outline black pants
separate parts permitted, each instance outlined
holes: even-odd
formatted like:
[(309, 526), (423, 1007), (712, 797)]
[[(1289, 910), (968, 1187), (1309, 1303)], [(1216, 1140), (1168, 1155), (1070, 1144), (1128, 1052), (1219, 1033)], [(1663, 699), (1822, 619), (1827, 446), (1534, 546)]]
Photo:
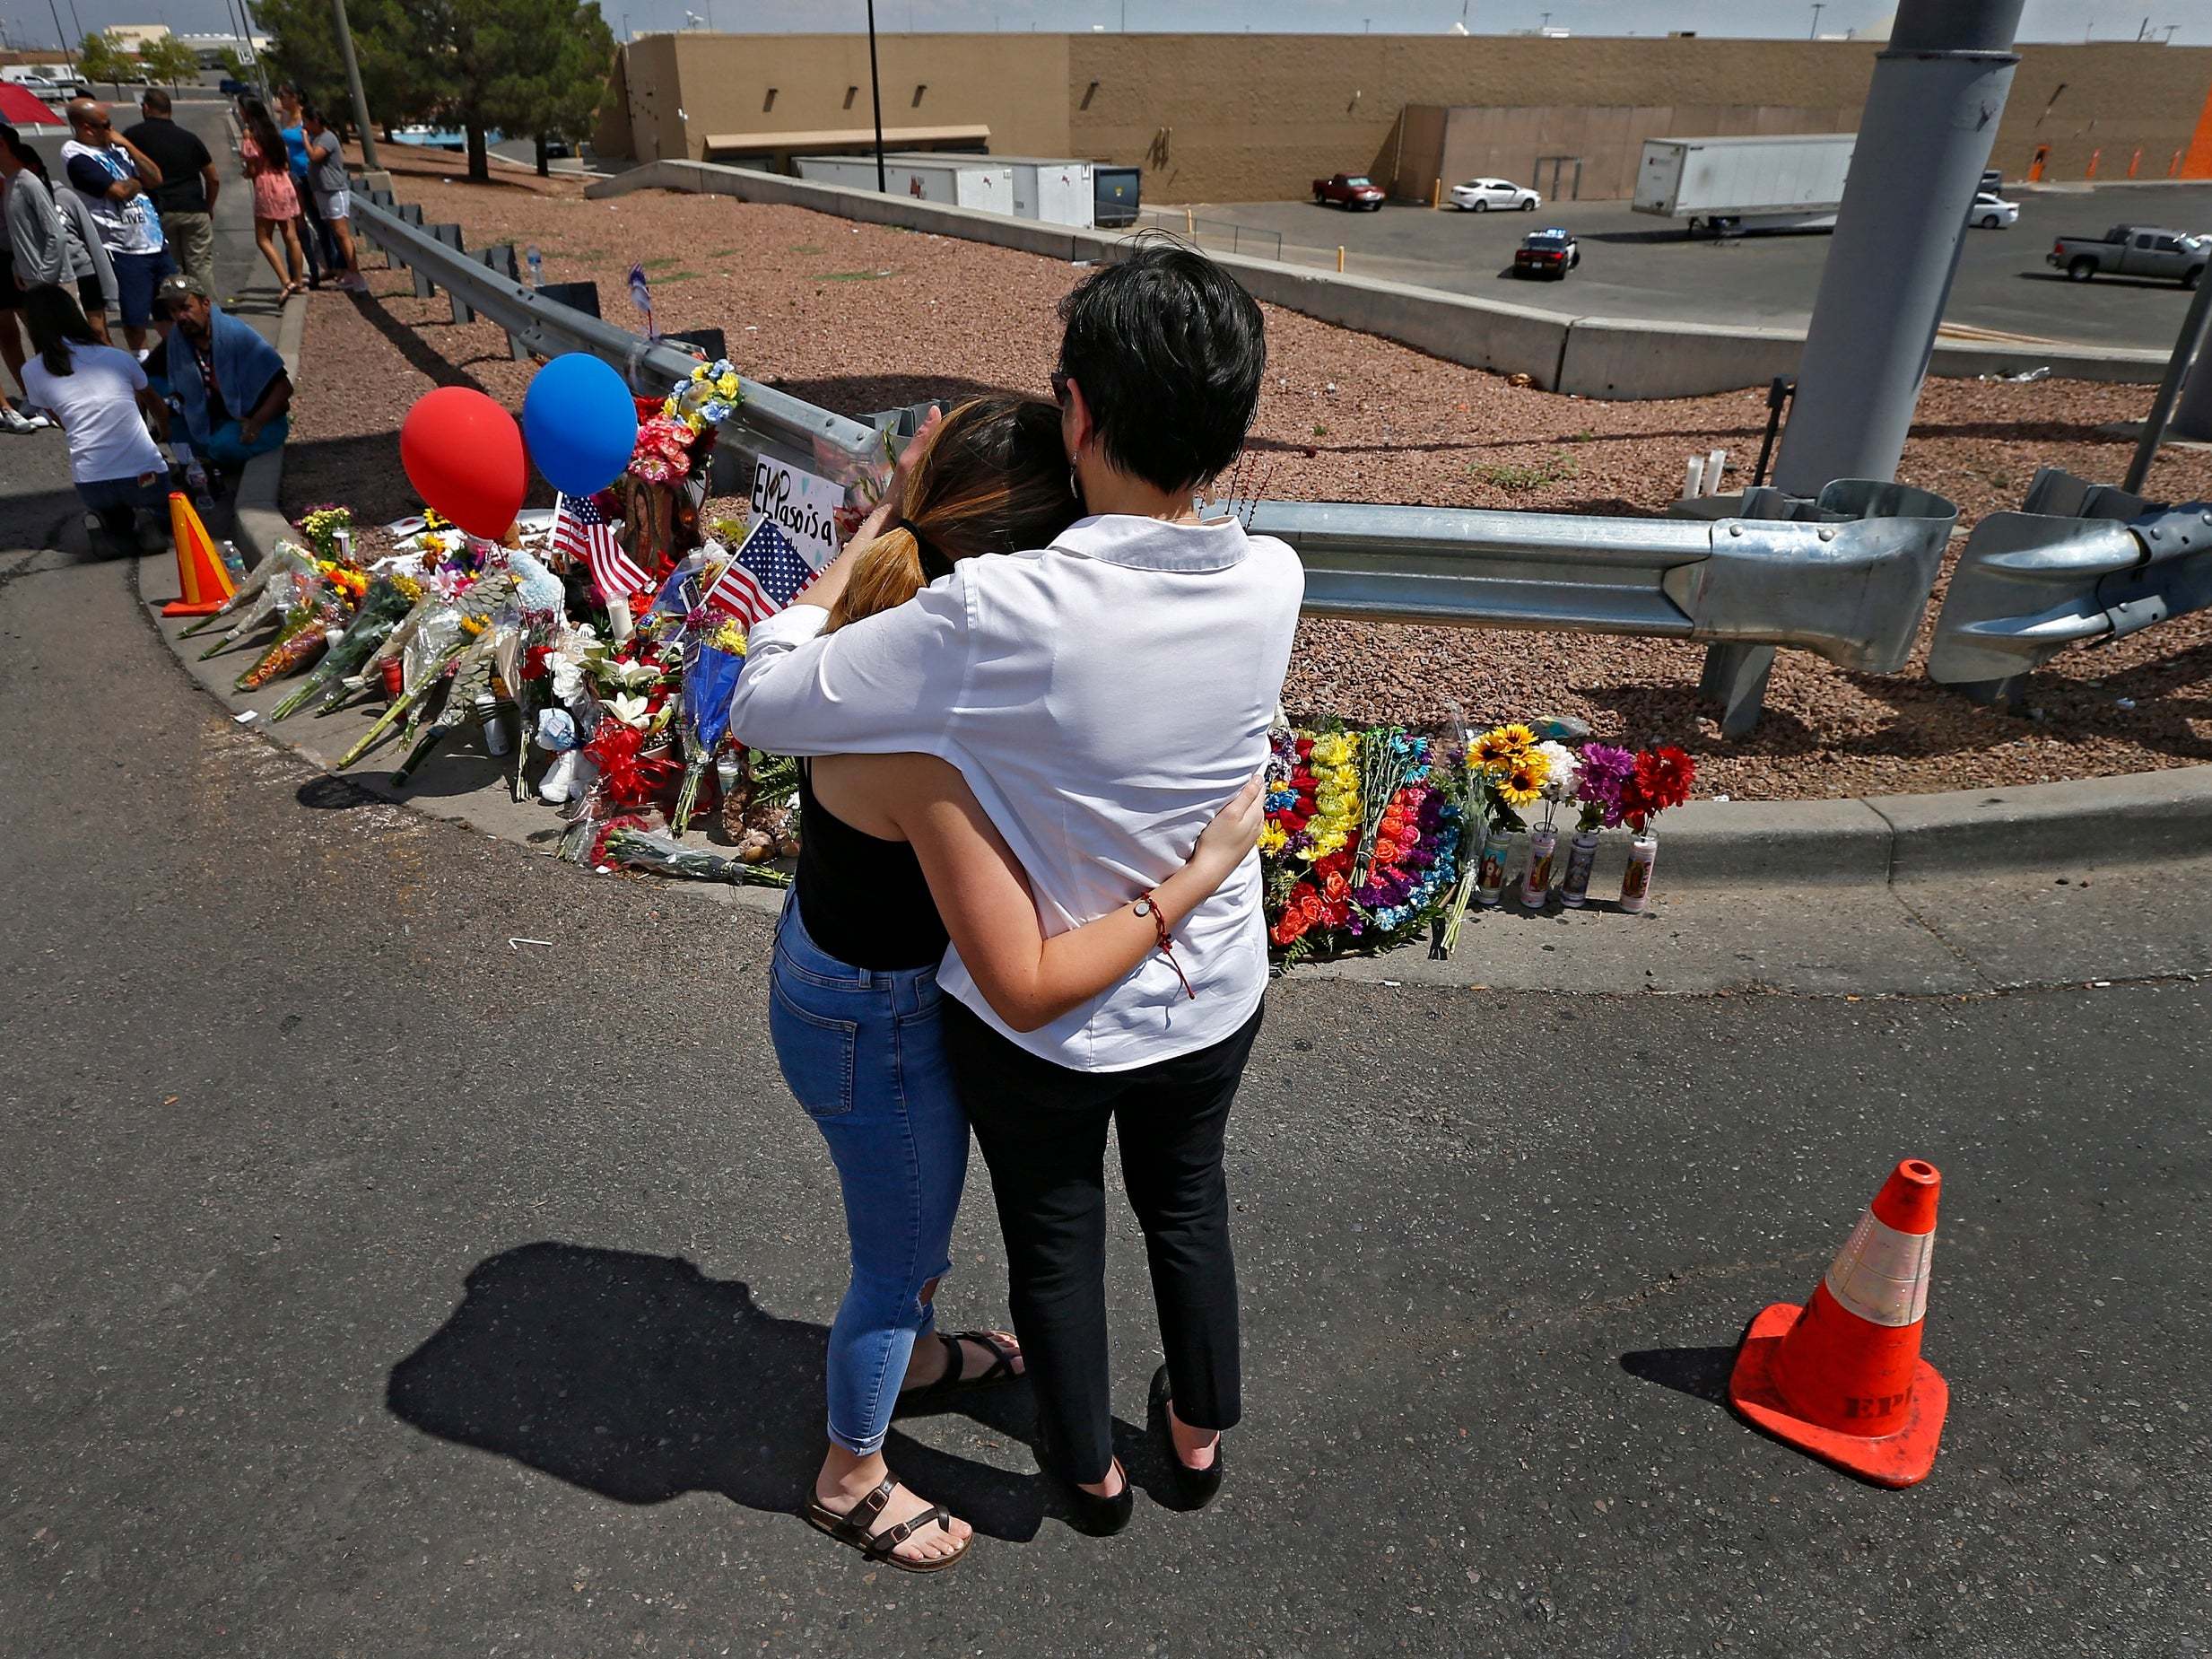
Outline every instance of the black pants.
[(1106, 1222), (1103, 1162), (1109, 1121), (1115, 1122), (1126, 1190), (1145, 1236), (1152, 1282), (1177, 1416), (1195, 1428), (1226, 1430), (1241, 1417), (1237, 1293), (1223, 1159), (1225, 1121), (1263, 1017), (1259, 1009), (1232, 1035), (1203, 1050), (1136, 1070), (1108, 1073), (1076, 1072), (1038, 1058), (999, 1035), (968, 1009), (946, 999), (944, 1032), (957, 1085), (992, 1178), (1008, 1259), (1011, 1309), (1045, 1432), (1071, 1479), (1090, 1483), (1105, 1479), (1112, 1462), (1104, 1271)]
[(335, 266), (336, 261), (328, 255), (327, 226), (307, 181), (295, 178), (296, 192), (301, 205), (301, 214), (296, 226), (312, 282), (319, 284), (325, 266)]

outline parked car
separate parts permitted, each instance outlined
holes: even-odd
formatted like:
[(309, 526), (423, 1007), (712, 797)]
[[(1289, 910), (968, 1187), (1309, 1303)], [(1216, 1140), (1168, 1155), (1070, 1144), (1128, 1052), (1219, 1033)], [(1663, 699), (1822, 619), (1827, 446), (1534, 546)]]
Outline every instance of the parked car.
[(1512, 269), (1515, 277), (1543, 277), (1562, 281), (1569, 271), (1579, 266), (1579, 244), (1565, 230), (1553, 226), (1527, 234), (1514, 254)]
[(1982, 190), (1975, 195), (1968, 217), (1970, 225), (1988, 229), (2009, 228), (2016, 223), (2020, 211), (2018, 204), (2007, 200), (1994, 191)]
[(57, 81), (37, 74), (9, 77), (13, 83), (20, 86), (42, 101), (57, 106), (65, 103), (76, 94)]
[(242, 97), (254, 95), (254, 88), (246, 82), (229, 76), (224, 76), (219, 81), (218, 92), (226, 97)]
[(2046, 257), (2046, 264), (2062, 269), (2070, 280), (2085, 283), (2099, 274), (2175, 278), (2184, 289), (2195, 289), (2212, 254), (2212, 238), (2166, 228), (2120, 224), (2112, 226), (2103, 238), (2060, 237)]
[(1540, 193), (1502, 179), (1485, 178), (1473, 179), (1452, 187), (1450, 195), (1452, 205), (1459, 210), (1481, 212), (1492, 209), (1533, 211), (1541, 204)]
[(1379, 211), (1385, 201), (1385, 192), (1366, 176), (1341, 172), (1326, 179), (1317, 179), (1312, 181), (1313, 200), (1318, 205), (1336, 204), (1348, 210)]

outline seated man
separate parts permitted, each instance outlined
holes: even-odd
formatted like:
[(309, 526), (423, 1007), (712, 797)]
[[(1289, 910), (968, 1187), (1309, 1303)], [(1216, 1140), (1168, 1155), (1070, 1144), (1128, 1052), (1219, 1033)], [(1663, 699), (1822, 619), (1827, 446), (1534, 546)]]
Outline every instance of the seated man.
[(248, 325), (219, 310), (196, 278), (180, 274), (163, 280), (158, 296), (174, 326), (167, 344), (165, 372), (193, 450), (204, 462), (234, 471), (254, 456), (280, 449), (289, 433), (288, 411), (293, 389), (277, 351)]

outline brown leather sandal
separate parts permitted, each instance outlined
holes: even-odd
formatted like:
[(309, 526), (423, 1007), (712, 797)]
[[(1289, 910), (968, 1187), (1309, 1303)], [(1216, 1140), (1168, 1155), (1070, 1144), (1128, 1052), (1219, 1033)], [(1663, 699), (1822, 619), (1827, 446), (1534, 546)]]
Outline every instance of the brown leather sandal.
[[(995, 1332), (981, 1331), (964, 1331), (949, 1337), (937, 1332), (937, 1340), (946, 1347), (946, 1370), (933, 1383), (901, 1392), (894, 1405), (893, 1417), (927, 1413), (945, 1409), (956, 1397), (980, 1389), (1000, 1386), (1019, 1379), (1023, 1374), (1013, 1370), (1013, 1361), (1022, 1356), (1018, 1346), (1007, 1346)], [(962, 1344), (970, 1340), (987, 1349), (995, 1356), (992, 1364), (973, 1376), (964, 1374), (965, 1351)]]
[(952, 1516), (943, 1505), (935, 1505), (911, 1518), (874, 1533), (869, 1529), (901, 1483), (893, 1476), (889, 1476), (842, 1515), (829, 1509), (817, 1499), (810, 1499), (805, 1514), (809, 1524), (835, 1539), (860, 1551), (867, 1561), (886, 1563), (906, 1572), (923, 1573), (940, 1571), (960, 1563), (972, 1545), (972, 1535), (951, 1554), (918, 1561), (896, 1555), (893, 1550), (933, 1523), (948, 1532)]

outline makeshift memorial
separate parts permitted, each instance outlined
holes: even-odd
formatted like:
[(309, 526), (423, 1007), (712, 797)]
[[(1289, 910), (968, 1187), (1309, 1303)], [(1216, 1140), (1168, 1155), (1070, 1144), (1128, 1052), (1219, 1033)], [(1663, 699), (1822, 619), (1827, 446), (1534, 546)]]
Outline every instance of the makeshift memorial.
[(258, 689), (272, 680), (306, 667), (329, 647), (328, 630), (341, 626), (349, 614), (340, 589), (326, 584), (316, 584), (286, 617), (277, 637), (255, 664), (240, 674), (233, 683), (233, 689), (241, 692)]
[[(261, 567), (251, 575), (253, 592), (232, 615), (232, 625), (211, 646), (201, 652), (200, 660), (206, 660), (229, 650), (250, 632), (274, 618), (280, 623), (299, 605), (307, 587), (316, 580), (316, 563), (309, 554), (296, 543), (280, 538)], [(220, 621), (222, 613), (203, 621)]]
[(1545, 779), (1539, 792), (1543, 808), (1542, 825), (1530, 828), (1528, 838), (1529, 859), (1521, 886), (1521, 900), (1524, 909), (1541, 910), (1547, 901), (1552, 870), (1557, 845), (1556, 815), (1560, 806), (1574, 798), (1580, 765), (1572, 751), (1555, 740), (1538, 743), (1536, 751), (1545, 763)]
[(1547, 763), (1538, 752), (1535, 733), (1525, 724), (1515, 722), (1495, 727), (1468, 740), (1464, 770), (1462, 812), (1480, 825), (1482, 834), (1475, 860), (1463, 867), (1437, 939), (1437, 952), (1447, 956), (1456, 949), (1470, 902), (1495, 907), (1502, 899), (1511, 850), (1507, 837), (1527, 828), (1519, 813), (1539, 798), (1547, 773)]
[(1624, 872), (1620, 901), (1621, 910), (1633, 914), (1642, 912), (1648, 902), (1659, 848), (1655, 821), (1661, 811), (1686, 803), (1694, 776), (1694, 764), (1685, 751), (1675, 746), (1662, 746), (1656, 749), (1639, 752), (1622, 791), (1622, 816), (1636, 833)]
[(416, 491), (430, 507), (467, 533), (488, 539), (501, 537), (513, 523), (527, 492), (527, 473), (521, 432), (506, 410), (486, 395), (467, 387), (439, 387), (417, 400), (403, 422), (400, 441), (403, 467)]
[(405, 593), (388, 576), (373, 578), (352, 621), (342, 636), (300, 685), (272, 711), (272, 720), (283, 720), (318, 697), (335, 701), (343, 696), (344, 677), (357, 672), (411, 607)]
[(1284, 963), (1351, 950), (1383, 949), (1419, 930), (1441, 891), (1457, 872), (1461, 810), (1450, 790), (1432, 780), (1432, 741), (1394, 727), (1302, 735), (1280, 721), (1272, 734), (1261, 845), (1271, 942)]
[(1581, 810), (1561, 887), (1562, 904), (1575, 908), (1583, 907), (1598, 844), (1600, 828), (1618, 826), (1622, 823), (1623, 790), (1633, 769), (1633, 752), (1614, 746), (1593, 742), (1582, 747), (1574, 792)]
[(621, 826), (607, 833), (600, 845), (605, 862), (672, 877), (745, 885), (788, 887), (792, 880), (790, 873), (762, 862), (682, 846), (671, 837), (643, 829)]
[(531, 458), (553, 489), (568, 496), (588, 496), (615, 481), (629, 464), (638, 434), (637, 409), (626, 385), (615, 370), (590, 354), (570, 353), (553, 358), (537, 371), (525, 395), (521, 424)]
[(327, 503), (310, 509), (296, 522), (308, 546), (319, 560), (335, 560), (341, 557), (341, 537), (349, 538), (353, 527), (352, 513), (348, 508), (336, 503)]

